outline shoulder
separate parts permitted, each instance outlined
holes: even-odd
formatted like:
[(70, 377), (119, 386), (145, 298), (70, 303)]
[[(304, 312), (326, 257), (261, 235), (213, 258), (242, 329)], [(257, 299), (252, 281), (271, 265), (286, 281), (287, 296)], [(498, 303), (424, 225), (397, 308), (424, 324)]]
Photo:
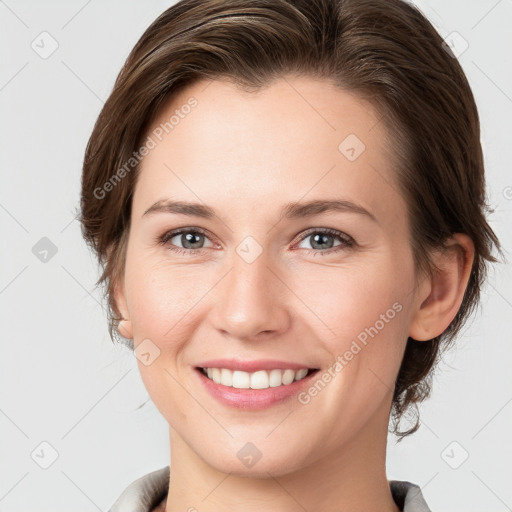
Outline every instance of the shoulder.
[[(164, 512), (170, 476), (170, 467), (166, 466), (162, 468), (149, 473), (135, 480), (124, 490), (120, 496), (112, 506), (108, 512)], [(389, 483), (391, 492), (394, 500), (402, 512), (431, 512), (422, 495), (421, 488), (417, 485), (407, 481), (390, 480)]]
[(168, 491), (170, 472), (170, 467), (166, 466), (162, 468), (146, 474), (129, 484), (112, 506), (108, 512), (157, 512), (164, 509), (165, 498)]
[(391, 492), (394, 500), (402, 512), (431, 512), (431, 511), (424, 499), (420, 487), (413, 483), (406, 481), (390, 480), (389, 483)]

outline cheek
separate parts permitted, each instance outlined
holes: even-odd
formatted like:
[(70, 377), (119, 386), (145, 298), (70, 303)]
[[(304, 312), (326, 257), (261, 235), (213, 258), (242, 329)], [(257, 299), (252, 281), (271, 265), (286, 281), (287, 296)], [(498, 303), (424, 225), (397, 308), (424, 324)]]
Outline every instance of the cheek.
[(134, 337), (136, 341), (143, 338), (149, 338), (163, 342), (165, 340), (180, 339), (179, 333), (183, 331), (184, 326), (193, 318), (193, 311), (202, 298), (206, 296), (209, 288), (206, 272), (199, 274), (196, 266), (195, 270), (184, 265), (179, 267), (159, 263), (154, 265), (150, 261), (134, 260), (131, 266), (127, 265), (126, 282), (129, 298), (129, 308), (134, 330)]
[[(375, 380), (379, 378), (391, 385), (396, 377), (407, 338), (407, 299), (413, 276), (412, 269), (406, 257), (400, 257), (390, 251), (346, 267), (324, 267), (314, 273), (304, 274), (294, 284), (297, 295), (302, 298), (307, 307), (302, 318), (306, 318), (308, 323), (318, 326), (319, 339), (323, 340), (323, 344), (334, 360), (339, 357), (351, 368), (343, 373), (351, 375), (350, 379), (358, 378)], [(370, 368), (377, 376), (368, 373)]]
[(133, 334), (136, 353), (140, 354), (145, 351), (145, 347), (149, 347), (149, 352), (157, 355), (149, 365), (138, 355), (138, 366), (142, 380), (153, 402), (162, 415), (174, 424), (186, 421), (188, 406), (187, 401), (188, 395), (184, 393), (181, 383), (187, 380), (190, 367), (182, 363), (182, 357), (185, 347), (195, 328), (196, 319), (194, 314), (199, 300), (208, 293), (206, 285), (199, 277), (184, 266), (179, 268), (161, 264), (153, 264), (149, 260), (133, 259), (126, 267), (126, 286), (129, 297), (129, 307), (133, 328)]
[[(327, 330), (327, 339), (333, 338), (344, 339), (355, 336), (366, 327), (372, 325), (379, 320), (381, 314), (385, 314), (403, 295), (403, 284), (407, 279), (403, 272), (399, 273), (389, 261), (377, 261), (377, 257), (366, 262), (343, 266), (321, 268), (312, 272), (301, 272), (292, 282), (291, 287), (303, 301), (305, 315), (301, 317), (314, 319)], [(388, 315), (394, 316), (395, 311), (391, 310)]]

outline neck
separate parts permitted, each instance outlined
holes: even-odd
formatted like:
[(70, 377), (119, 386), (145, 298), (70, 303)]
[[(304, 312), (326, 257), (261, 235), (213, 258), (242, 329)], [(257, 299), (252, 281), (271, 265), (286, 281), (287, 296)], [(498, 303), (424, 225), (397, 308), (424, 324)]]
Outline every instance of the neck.
[[(239, 510), (242, 505), (244, 512), (261, 512), (262, 508), (267, 512), (295, 512), (299, 510), (330, 512), (361, 512), (371, 510), (382, 512), (400, 512), (392, 497), (385, 471), (388, 411), (384, 411), (380, 418), (375, 418), (337, 451), (329, 453), (296, 471), (275, 477), (269, 472), (267, 478), (242, 477), (217, 470), (200, 458), (174, 429), (170, 428), (170, 444), (172, 448), (172, 458), (169, 491), (164, 507), (166, 512), (190, 511), (195, 512), (216, 512), (220, 510)], [(384, 419), (386, 428), (382, 428)]]

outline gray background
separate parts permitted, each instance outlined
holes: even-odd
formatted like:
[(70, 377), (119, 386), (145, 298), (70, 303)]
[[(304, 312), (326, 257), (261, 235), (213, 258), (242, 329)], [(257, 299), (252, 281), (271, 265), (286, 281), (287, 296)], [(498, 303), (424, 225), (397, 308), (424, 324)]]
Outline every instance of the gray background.
[[(148, 25), (172, 2), (156, 1), (82, 0), (48, 2), (0, 0), (0, 145), (0, 218), (2, 233), (0, 288), (1, 365), (0, 370), (0, 511), (107, 510), (127, 484), (137, 477), (169, 463), (167, 425), (151, 402), (138, 409), (148, 399), (131, 352), (122, 346), (113, 346), (108, 336), (105, 311), (99, 290), (93, 289), (99, 271), (82, 238), (75, 214), (79, 198), (81, 159), (94, 122), (130, 49)], [(388, 478), (408, 480), (419, 484), (432, 511), (499, 512), (512, 509), (512, 388), (510, 319), (512, 315), (512, 267), (498, 263), (482, 293), (482, 306), (438, 370), (432, 398), (421, 407), (423, 425), (415, 435), (399, 444), (390, 435), (388, 447)], [(481, 117), (483, 146), (486, 159), (489, 201), (496, 211), (489, 220), (509, 254), (511, 246), (512, 177), (511, 172), (512, 63), (510, 59), (512, 12), (511, 0), (416, 2), (443, 36), (452, 41), (475, 94)], [(48, 56), (53, 44), (59, 47)]]

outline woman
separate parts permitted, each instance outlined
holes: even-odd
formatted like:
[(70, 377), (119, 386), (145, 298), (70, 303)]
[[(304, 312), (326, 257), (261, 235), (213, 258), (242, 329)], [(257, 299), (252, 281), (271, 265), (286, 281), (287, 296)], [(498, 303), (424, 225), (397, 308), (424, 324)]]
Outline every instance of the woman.
[(388, 421), (400, 438), (415, 432), (420, 422), (400, 431), (400, 419), (429, 395), (432, 373), (440, 353), (453, 340), (476, 303), (497, 239), (486, 220), (485, 186), (477, 108), (462, 69), (433, 27), (415, 8), (399, 0), (183, 0), (164, 12), (146, 31), (131, 52), (98, 119), (86, 150), (82, 186), (82, 232), (105, 268), (99, 282), (106, 284), (112, 337), (116, 331), (131, 342), (147, 392), (170, 426), (171, 464), (130, 484), (110, 511), (245, 510), (292, 511), (369, 510), (418, 512), (429, 510), (417, 484), (387, 480), (385, 468)]

